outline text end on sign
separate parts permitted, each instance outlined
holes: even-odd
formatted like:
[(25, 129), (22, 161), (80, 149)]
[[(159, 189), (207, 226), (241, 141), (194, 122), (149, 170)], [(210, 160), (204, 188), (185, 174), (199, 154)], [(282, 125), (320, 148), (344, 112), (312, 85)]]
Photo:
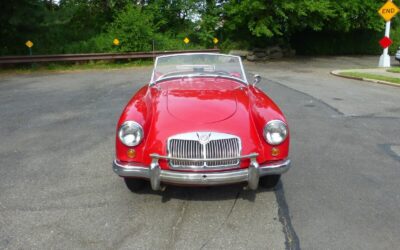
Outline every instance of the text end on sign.
[(378, 12), (383, 18), (386, 22), (390, 21), (400, 10), (399, 9), (392, 1), (387, 1), (378, 11)]

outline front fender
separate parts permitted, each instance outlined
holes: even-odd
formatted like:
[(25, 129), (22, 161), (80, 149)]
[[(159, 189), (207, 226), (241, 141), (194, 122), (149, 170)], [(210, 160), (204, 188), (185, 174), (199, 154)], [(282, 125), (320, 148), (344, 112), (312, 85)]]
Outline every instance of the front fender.
[[(140, 162), (143, 157), (144, 146), (150, 126), (152, 114), (151, 99), (149, 89), (147, 85), (139, 90), (131, 99), (125, 107), (119, 119), (116, 129), (116, 159), (126, 162)], [(119, 127), (126, 121), (134, 121), (138, 123), (143, 127), (144, 133), (144, 139), (138, 146), (132, 147), (125, 146), (118, 138), (118, 133)], [(129, 158), (126, 152), (130, 149), (135, 149), (135, 157)]]
[[(263, 134), (264, 127), (269, 121), (274, 120), (281, 120), (287, 124), (287, 121), (283, 113), (277, 105), (263, 92), (259, 89), (253, 86), (249, 86), (249, 100), (251, 116), (256, 127), (260, 140), (263, 144), (265, 160), (270, 161), (283, 160), (288, 158), (289, 151), (290, 137), (290, 131), (286, 139), (282, 144), (275, 146), (269, 145), (265, 140)], [(279, 151), (279, 154), (275, 155), (276, 156), (272, 155), (272, 149), (273, 147)]]

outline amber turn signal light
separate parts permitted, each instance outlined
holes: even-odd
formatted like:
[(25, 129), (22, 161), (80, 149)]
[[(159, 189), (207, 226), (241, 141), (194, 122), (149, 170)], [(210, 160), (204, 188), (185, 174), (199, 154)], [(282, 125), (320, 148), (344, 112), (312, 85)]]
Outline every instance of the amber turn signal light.
[(127, 156), (130, 158), (135, 158), (136, 156), (136, 151), (133, 149), (128, 149), (127, 152)]
[(271, 149), (271, 155), (274, 156), (274, 157), (279, 155), (280, 151), (278, 148), (274, 147)]

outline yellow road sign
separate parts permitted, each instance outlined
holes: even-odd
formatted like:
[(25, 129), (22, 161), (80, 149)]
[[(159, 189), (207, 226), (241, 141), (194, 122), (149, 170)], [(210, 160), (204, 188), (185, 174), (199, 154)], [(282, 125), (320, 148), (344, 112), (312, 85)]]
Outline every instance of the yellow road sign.
[(220, 41), (215, 37), (214, 39), (213, 37), (213, 43), (216, 44)]
[(392, 1), (388, 1), (380, 8), (378, 12), (387, 22), (391, 20), (400, 10), (399, 9)]
[(33, 45), (33, 43), (29, 40), (24, 44), (29, 48), (31, 48)]
[(188, 44), (190, 41), (188, 37), (185, 37), (183, 41), (184, 41), (185, 44)]
[(118, 45), (120, 44), (120, 41), (116, 38), (113, 40), (113, 44), (117, 46)]

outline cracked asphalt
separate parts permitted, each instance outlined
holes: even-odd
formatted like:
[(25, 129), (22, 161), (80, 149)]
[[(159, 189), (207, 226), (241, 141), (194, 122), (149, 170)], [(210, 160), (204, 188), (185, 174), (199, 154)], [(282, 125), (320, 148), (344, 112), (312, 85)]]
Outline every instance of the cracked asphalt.
[(397, 247), (400, 233), (400, 104), (400, 88), (339, 78), (328, 74), (331, 70), (348, 67), (373, 67), (377, 62), (375, 57), (331, 57), (327, 58), (301, 58), (257, 64), (247, 63), (247, 71), (260, 73), (264, 77), (259, 87), (268, 93), (280, 106), (288, 118), (292, 135), (291, 156), (294, 166), (283, 178), (275, 190), (260, 189), (256, 192), (245, 191), (239, 186), (204, 188), (169, 187), (163, 193), (153, 192), (148, 188), (137, 194), (130, 193), (119, 178), (112, 173), (111, 162), (113, 158), (115, 125), (122, 109), (133, 93), (149, 80), (151, 67), (117, 70), (5, 76), (0, 76), (0, 249), (300, 249), (392, 249)]

